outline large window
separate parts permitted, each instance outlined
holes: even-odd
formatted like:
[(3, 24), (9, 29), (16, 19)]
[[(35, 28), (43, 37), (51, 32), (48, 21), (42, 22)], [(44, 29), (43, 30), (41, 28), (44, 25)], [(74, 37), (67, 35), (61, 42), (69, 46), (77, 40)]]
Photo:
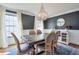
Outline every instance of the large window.
[(9, 42), (12, 38), (11, 32), (15, 32), (17, 35), (19, 33), (18, 29), (18, 25), (17, 14), (12, 12), (7, 12), (6, 10), (5, 19), (5, 37)]

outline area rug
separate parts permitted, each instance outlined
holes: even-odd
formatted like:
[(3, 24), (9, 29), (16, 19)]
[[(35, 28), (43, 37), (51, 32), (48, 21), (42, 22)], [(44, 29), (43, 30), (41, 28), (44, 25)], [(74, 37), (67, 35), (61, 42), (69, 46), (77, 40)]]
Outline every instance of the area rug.
[(17, 48), (8, 48), (7, 50), (6, 48), (5, 55), (16, 55), (17, 53)]
[(4, 52), (0, 53), (0, 55), (7, 55), (11, 53), (9, 52)]
[(58, 55), (79, 55), (79, 48), (75, 48), (61, 43), (58, 43), (57, 46), (56, 51)]
[[(74, 48), (70, 46), (64, 44), (58, 43), (57, 46), (55, 53), (55, 55), (79, 55), (79, 49), (78, 48)], [(0, 53), (0, 55), (16, 55), (17, 53), (17, 48), (10, 48), (6, 49), (5, 53)]]

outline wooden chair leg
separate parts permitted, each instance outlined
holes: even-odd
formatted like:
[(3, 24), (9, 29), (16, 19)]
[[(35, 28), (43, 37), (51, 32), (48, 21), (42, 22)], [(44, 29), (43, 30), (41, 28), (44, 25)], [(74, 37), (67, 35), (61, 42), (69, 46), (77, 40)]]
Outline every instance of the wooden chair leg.
[(31, 55), (35, 55), (35, 48), (33, 47), (31, 51)]
[(52, 50), (53, 52), (53, 56), (54, 54), (54, 46)]

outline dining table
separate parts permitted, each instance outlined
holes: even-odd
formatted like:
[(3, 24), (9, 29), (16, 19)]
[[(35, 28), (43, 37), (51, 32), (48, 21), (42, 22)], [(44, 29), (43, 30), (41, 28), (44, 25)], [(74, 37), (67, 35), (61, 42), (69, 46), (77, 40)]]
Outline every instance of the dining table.
[(33, 43), (31, 44), (36, 44), (40, 42), (44, 41), (48, 34), (49, 33), (43, 33), (45, 34), (35, 35), (29, 35), (30, 39), (29, 37), (28, 43), (30, 44)]
[(44, 51), (38, 51), (40, 52), (36, 51), (37, 49), (37, 45), (42, 44), (46, 43), (45, 42), (45, 39), (48, 34), (49, 33), (43, 33), (45, 34), (35, 35), (29, 35), (30, 37), (28, 41), (29, 45), (32, 45), (35, 49), (35, 53), (38, 54), (42, 52)]

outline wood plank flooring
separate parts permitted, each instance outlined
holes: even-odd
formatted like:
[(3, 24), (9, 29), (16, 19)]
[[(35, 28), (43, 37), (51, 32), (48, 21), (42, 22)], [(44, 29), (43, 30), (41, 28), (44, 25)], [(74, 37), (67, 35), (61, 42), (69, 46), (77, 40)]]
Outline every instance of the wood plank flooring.
[[(7, 48), (0, 48), (0, 53), (6, 52), (5, 51)], [(17, 46), (15, 45), (10, 45), (8, 48), (15, 48)]]

